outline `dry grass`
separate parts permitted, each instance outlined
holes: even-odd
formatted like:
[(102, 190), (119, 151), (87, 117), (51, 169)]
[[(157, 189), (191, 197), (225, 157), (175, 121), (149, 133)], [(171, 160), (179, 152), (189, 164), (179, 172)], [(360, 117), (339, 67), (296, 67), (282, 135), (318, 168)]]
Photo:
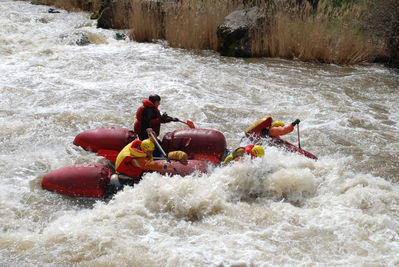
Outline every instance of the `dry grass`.
[(168, 42), (170, 46), (175, 47), (191, 49), (207, 49), (218, 50), (218, 41), (216, 33), (216, 29), (220, 24), (225, 16), (237, 9), (241, 1), (223, 0), (216, 1), (208, 0), (201, 1), (191, 0), (187, 0), (179, 3), (178, 5), (169, 7), (166, 12), (165, 19), (165, 38)]
[[(374, 58), (386, 55), (386, 45), (381, 39), (371, 38), (364, 32), (360, 31), (359, 22), (365, 11), (364, 7), (355, 5), (331, 8), (331, 5), (326, 4), (327, 0), (319, 0), (319, 7), (315, 10), (304, 0), (302, 5), (297, 5), (295, 0), (279, 1), (268, 0), (270, 1), (251, 1), (262, 3), (265, 10), (267, 20), (262, 28), (253, 33), (252, 44), (252, 56), (263, 57), (276, 57), (306, 61), (345, 64), (374, 61)], [(159, 39), (165, 39), (170, 46), (189, 49), (205, 49), (218, 50), (218, 40), (216, 34), (216, 30), (225, 16), (235, 10), (242, 8), (242, 0), (179, 0), (167, 2), (132, 0), (118, 0), (116, 4), (114, 21), (118, 28), (123, 27), (131, 29), (130, 38), (140, 42), (149, 42)], [(99, 9), (102, 0), (93, 0), (88, 10), (87, 0), (43, 0), (49, 4), (69, 10), (80, 9), (95, 11)]]
[(224, 17), (237, 8), (239, 1), (223, 0), (219, 1), (205, 0), (200, 1), (196, 0), (188, 0), (158, 4), (153, 2), (143, 4), (140, 0), (131, 0), (132, 6), (129, 16), (129, 26), (131, 29), (131, 38), (139, 42), (152, 41), (158, 39), (165, 39), (171, 47), (176, 47), (190, 49), (210, 49), (217, 50), (218, 46), (218, 42), (216, 34), (216, 27), (220, 24)]
[(332, 7), (320, 1), (317, 10), (313, 10), (306, 2), (302, 5), (280, 6), (275, 10), (270, 27), (264, 28), (255, 33), (256, 38), (253, 39), (252, 48), (252, 54), (256, 56), (279, 57), (304, 61), (319, 62), (341, 64), (350, 64), (373, 61), (374, 58), (385, 53), (385, 46), (383, 41), (372, 41), (365, 33), (360, 31), (358, 24), (358, 20), (363, 15), (364, 9), (358, 6), (345, 6), (340, 9), (332, 9)]
[(149, 2), (143, 5), (140, 0), (130, 0), (131, 5), (129, 9), (128, 21), (128, 25), (131, 30), (130, 38), (139, 42), (150, 42), (154, 40), (160, 39), (164, 39), (163, 18), (164, 15), (162, 7), (156, 3), (152, 2)]

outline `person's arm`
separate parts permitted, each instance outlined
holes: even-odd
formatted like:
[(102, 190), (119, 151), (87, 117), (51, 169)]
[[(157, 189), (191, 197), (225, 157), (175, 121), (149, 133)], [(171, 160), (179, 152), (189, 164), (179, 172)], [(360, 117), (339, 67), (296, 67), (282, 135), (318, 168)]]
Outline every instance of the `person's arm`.
[(167, 164), (163, 161), (153, 161), (147, 158), (134, 158), (132, 164), (133, 162), (133, 165), (145, 171), (161, 171), (167, 169), (171, 169), (170, 164)]
[(163, 123), (167, 123), (173, 121), (178, 121), (178, 119), (177, 118), (173, 118), (169, 116), (168, 116), (166, 112), (164, 112), (161, 117), (160, 122)]
[(289, 125), (282, 127), (274, 127), (272, 126), (269, 131), (269, 135), (275, 137), (279, 137), (279, 136), (287, 134), (293, 131), (294, 127), (293, 124), (289, 124)]
[(279, 137), (279, 136), (287, 134), (293, 131), (295, 125), (299, 124), (301, 120), (297, 119), (295, 121), (288, 125), (283, 127), (274, 127), (272, 126), (269, 131), (269, 135), (275, 137)]

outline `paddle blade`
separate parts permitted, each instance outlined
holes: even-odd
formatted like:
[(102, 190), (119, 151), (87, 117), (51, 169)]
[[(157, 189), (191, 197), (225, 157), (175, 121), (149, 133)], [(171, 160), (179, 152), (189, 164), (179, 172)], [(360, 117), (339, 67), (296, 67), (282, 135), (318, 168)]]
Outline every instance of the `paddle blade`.
[(189, 128), (195, 129), (194, 123), (191, 121), (187, 120), (186, 124), (190, 127)]

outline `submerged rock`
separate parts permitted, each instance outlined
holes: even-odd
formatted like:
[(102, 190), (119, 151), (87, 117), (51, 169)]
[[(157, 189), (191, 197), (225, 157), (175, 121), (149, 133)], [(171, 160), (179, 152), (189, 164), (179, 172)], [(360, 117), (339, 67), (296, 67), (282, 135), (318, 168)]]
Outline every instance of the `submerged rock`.
[(217, 36), (219, 41), (220, 53), (222, 56), (245, 57), (251, 57), (251, 39), (256, 29), (259, 29), (265, 22), (265, 16), (263, 10), (257, 7), (256, 7), (235, 11), (228, 15), (217, 28)]
[(49, 8), (48, 13), (62, 13), (60, 11), (56, 10), (53, 8)]
[(87, 33), (81, 32), (76, 32), (70, 35), (64, 35), (60, 36), (62, 42), (67, 44), (69, 45), (73, 45), (84, 46), (88, 45), (92, 43)]
[(116, 40), (126, 40), (128, 38), (126, 34), (118, 32), (116, 32), (115, 37)]

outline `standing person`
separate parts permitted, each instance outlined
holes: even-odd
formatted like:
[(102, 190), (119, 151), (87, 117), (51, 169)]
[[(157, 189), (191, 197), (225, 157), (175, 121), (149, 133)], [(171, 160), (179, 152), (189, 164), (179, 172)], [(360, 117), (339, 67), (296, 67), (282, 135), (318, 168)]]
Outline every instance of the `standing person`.
[(160, 111), (158, 109), (161, 100), (160, 96), (156, 94), (153, 94), (148, 97), (150, 98), (142, 100), (143, 105), (138, 108), (136, 112), (136, 120), (134, 124), (134, 131), (138, 136), (140, 140), (144, 140), (148, 138), (148, 134), (146, 129), (151, 127), (158, 136), (160, 132), (160, 123), (167, 123), (173, 121), (178, 121), (178, 119), (169, 117), (165, 112), (161, 117)]

